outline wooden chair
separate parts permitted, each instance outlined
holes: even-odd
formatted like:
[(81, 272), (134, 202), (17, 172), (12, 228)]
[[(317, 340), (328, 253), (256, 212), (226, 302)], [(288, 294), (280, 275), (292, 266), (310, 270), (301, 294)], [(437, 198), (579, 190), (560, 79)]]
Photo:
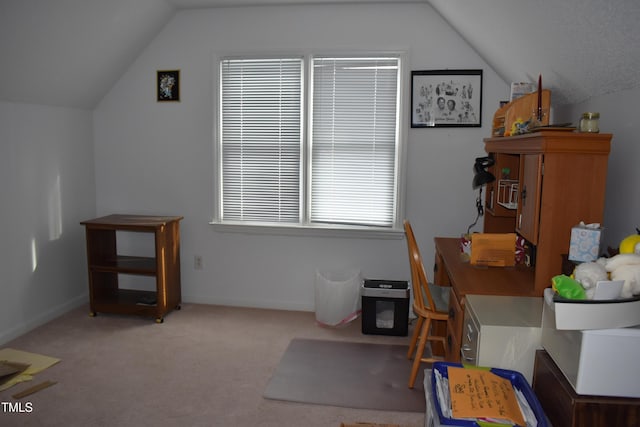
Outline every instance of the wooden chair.
[(445, 358), (431, 355), (424, 356), (426, 344), (434, 341), (440, 343), (446, 353), (446, 336), (435, 335), (431, 331), (434, 322), (445, 322), (444, 330), (446, 335), (446, 323), (449, 319), (448, 310), (448, 288), (429, 284), (420, 253), (409, 220), (404, 220), (404, 227), (407, 240), (411, 270), (411, 278), (413, 294), (413, 310), (417, 318), (407, 355), (408, 359), (414, 358), (408, 386), (413, 389), (421, 362), (431, 363)]

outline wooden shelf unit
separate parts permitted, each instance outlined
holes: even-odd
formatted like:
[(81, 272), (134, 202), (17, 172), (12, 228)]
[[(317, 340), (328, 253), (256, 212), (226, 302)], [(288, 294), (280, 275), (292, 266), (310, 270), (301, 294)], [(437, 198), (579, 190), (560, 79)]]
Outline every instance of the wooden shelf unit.
[[(90, 315), (94, 316), (99, 312), (122, 314), (131, 314), (156, 318), (156, 322), (161, 323), (169, 311), (180, 308), (181, 300), (180, 261), (180, 239), (179, 226), (180, 216), (152, 216), (115, 214), (80, 222), (85, 225), (90, 297)], [(117, 231), (141, 233), (149, 233), (153, 235), (155, 256), (135, 256), (118, 254), (117, 245)], [(156, 291), (119, 288), (119, 278), (121, 274), (155, 277)]]
[(549, 287), (552, 276), (562, 273), (562, 254), (568, 254), (571, 229), (581, 221), (588, 223), (603, 223), (607, 167), (612, 135), (569, 132), (565, 131), (544, 131), (519, 136), (485, 139), (485, 150), (496, 162), (489, 170), (498, 178), (503, 168), (510, 168), (510, 178), (518, 180), (517, 210), (508, 210), (497, 204), (497, 181), (487, 188), (484, 232), (495, 233), (516, 232), (535, 247), (535, 265), (534, 294), (542, 296), (544, 288)]

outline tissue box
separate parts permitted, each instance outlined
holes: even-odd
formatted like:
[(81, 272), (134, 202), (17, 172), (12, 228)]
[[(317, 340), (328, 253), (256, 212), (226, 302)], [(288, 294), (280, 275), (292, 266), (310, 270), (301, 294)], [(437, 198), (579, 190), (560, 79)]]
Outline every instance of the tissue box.
[(570, 245), (568, 259), (572, 261), (585, 262), (589, 262), (597, 260), (598, 258), (602, 228), (583, 224), (580, 224), (571, 228)]

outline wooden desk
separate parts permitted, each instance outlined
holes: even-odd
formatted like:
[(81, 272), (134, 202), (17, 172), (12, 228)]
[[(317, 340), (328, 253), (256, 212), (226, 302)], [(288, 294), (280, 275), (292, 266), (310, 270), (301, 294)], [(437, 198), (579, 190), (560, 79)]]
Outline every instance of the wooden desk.
[(534, 289), (534, 272), (531, 268), (519, 265), (514, 267), (489, 267), (473, 266), (462, 258), (458, 238), (435, 238), (435, 247), (434, 284), (451, 287), (449, 310), (450, 321), (448, 323), (446, 360), (460, 361), (460, 345), (462, 341), (462, 333), (466, 294), (521, 296), (538, 296)]

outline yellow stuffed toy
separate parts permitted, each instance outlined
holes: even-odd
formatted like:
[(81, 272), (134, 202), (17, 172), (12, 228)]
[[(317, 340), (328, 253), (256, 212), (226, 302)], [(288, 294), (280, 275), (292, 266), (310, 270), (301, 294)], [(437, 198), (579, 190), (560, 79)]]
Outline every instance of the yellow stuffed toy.
[(624, 254), (640, 254), (640, 230), (636, 229), (638, 232), (637, 234), (628, 236), (621, 241), (619, 248), (619, 253)]

